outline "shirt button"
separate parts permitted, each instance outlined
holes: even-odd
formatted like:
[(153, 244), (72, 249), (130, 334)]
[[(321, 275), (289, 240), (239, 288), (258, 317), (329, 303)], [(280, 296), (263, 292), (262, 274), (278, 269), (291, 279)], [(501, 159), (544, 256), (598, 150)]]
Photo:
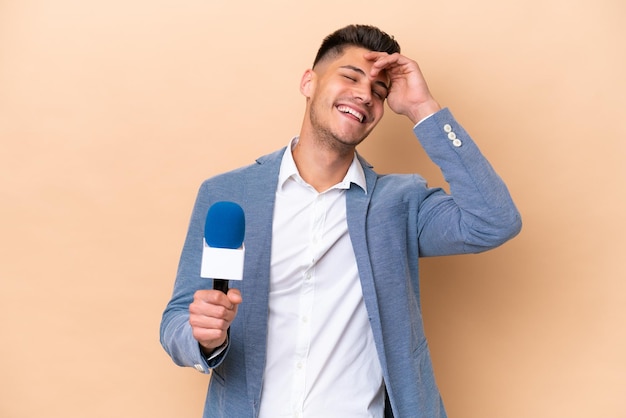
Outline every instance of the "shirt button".
[(449, 132), (448, 135), (448, 139), (453, 140), (457, 138), (456, 134), (454, 133), (456, 132)]
[(194, 368), (199, 372), (204, 373), (205, 371), (204, 367), (200, 364), (194, 364)]
[(454, 147), (461, 147), (462, 145), (462, 141), (458, 139), (454, 139), (452, 143)]
[(443, 127), (444, 132), (448, 133), (452, 131), (452, 128), (450, 124), (445, 124)]

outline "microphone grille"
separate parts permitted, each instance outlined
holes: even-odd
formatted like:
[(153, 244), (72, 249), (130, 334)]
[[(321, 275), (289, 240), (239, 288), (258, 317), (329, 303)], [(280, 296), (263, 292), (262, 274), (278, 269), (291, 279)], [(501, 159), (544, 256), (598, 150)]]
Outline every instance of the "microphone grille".
[(236, 249), (240, 248), (243, 242), (245, 233), (245, 218), (243, 210), (237, 203), (226, 201), (221, 201), (215, 203), (209, 208), (206, 219), (204, 235), (207, 245), (211, 247), (217, 248)]

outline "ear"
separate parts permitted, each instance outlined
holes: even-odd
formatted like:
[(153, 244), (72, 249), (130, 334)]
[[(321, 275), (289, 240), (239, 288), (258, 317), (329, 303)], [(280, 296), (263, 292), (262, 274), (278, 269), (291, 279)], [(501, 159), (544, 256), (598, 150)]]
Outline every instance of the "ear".
[(315, 86), (315, 82), (316, 76), (315, 72), (311, 69), (307, 69), (304, 73), (301, 79), (300, 86), (300, 91), (305, 97), (310, 98), (314, 90)]

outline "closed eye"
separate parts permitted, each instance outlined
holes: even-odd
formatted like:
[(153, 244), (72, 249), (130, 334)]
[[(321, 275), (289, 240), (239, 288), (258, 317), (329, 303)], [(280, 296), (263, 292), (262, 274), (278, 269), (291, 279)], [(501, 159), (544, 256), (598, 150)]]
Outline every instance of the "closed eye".
[(385, 93), (380, 92), (376, 90), (372, 90), (372, 92), (375, 96), (381, 100), (385, 100), (387, 95), (385, 91)]
[[(352, 66), (348, 65), (346, 66), (342, 66), (341, 68), (349, 71), (349, 73), (345, 73), (342, 71), (340, 75), (344, 78), (356, 84), (362, 77), (366, 77), (365, 73), (362, 69)], [(386, 84), (379, 80), (373, 82), (372, 95), (376, 97), (379, 100), (384, 101), (388, 94), (388, 88)]]

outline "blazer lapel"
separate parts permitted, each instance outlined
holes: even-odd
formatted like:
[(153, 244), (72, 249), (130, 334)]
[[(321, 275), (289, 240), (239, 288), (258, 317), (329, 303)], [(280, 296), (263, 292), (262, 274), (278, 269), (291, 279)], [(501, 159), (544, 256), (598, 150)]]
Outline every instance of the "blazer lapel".
[(266, 356), (269, 283), (271, 252), (272, 224), (278, 175), (284, 149), (257, 160), (257, 164), (248, 171), (246, 178), (244, 201), (246, 218), (246, 233), (244, 242), (246, 247), (246, 252), (244, 266), (244, 278), (241, 289), (244, 302), (240, 306), (240, 314), (243, 318), (243, 325), (244, 353), (249, 399), (252, 399), (255, 405), (259, 405)]
[[(374, 279), (367, 241), (366, 221), (371, 199), (375, 189), (378, 176), (373, 170), (371, 165), (359, 156), (366, 177), (367, 193), (357, 186), (353, 184), (347, 193), (346, 198), (348, 228), (355, 255), (364, 299), (378, 352), (384, 352), (383, 338), (378, 299)], [(384, 355), (380, 359), (383, 371), (386, 372), (387, 366)]]

